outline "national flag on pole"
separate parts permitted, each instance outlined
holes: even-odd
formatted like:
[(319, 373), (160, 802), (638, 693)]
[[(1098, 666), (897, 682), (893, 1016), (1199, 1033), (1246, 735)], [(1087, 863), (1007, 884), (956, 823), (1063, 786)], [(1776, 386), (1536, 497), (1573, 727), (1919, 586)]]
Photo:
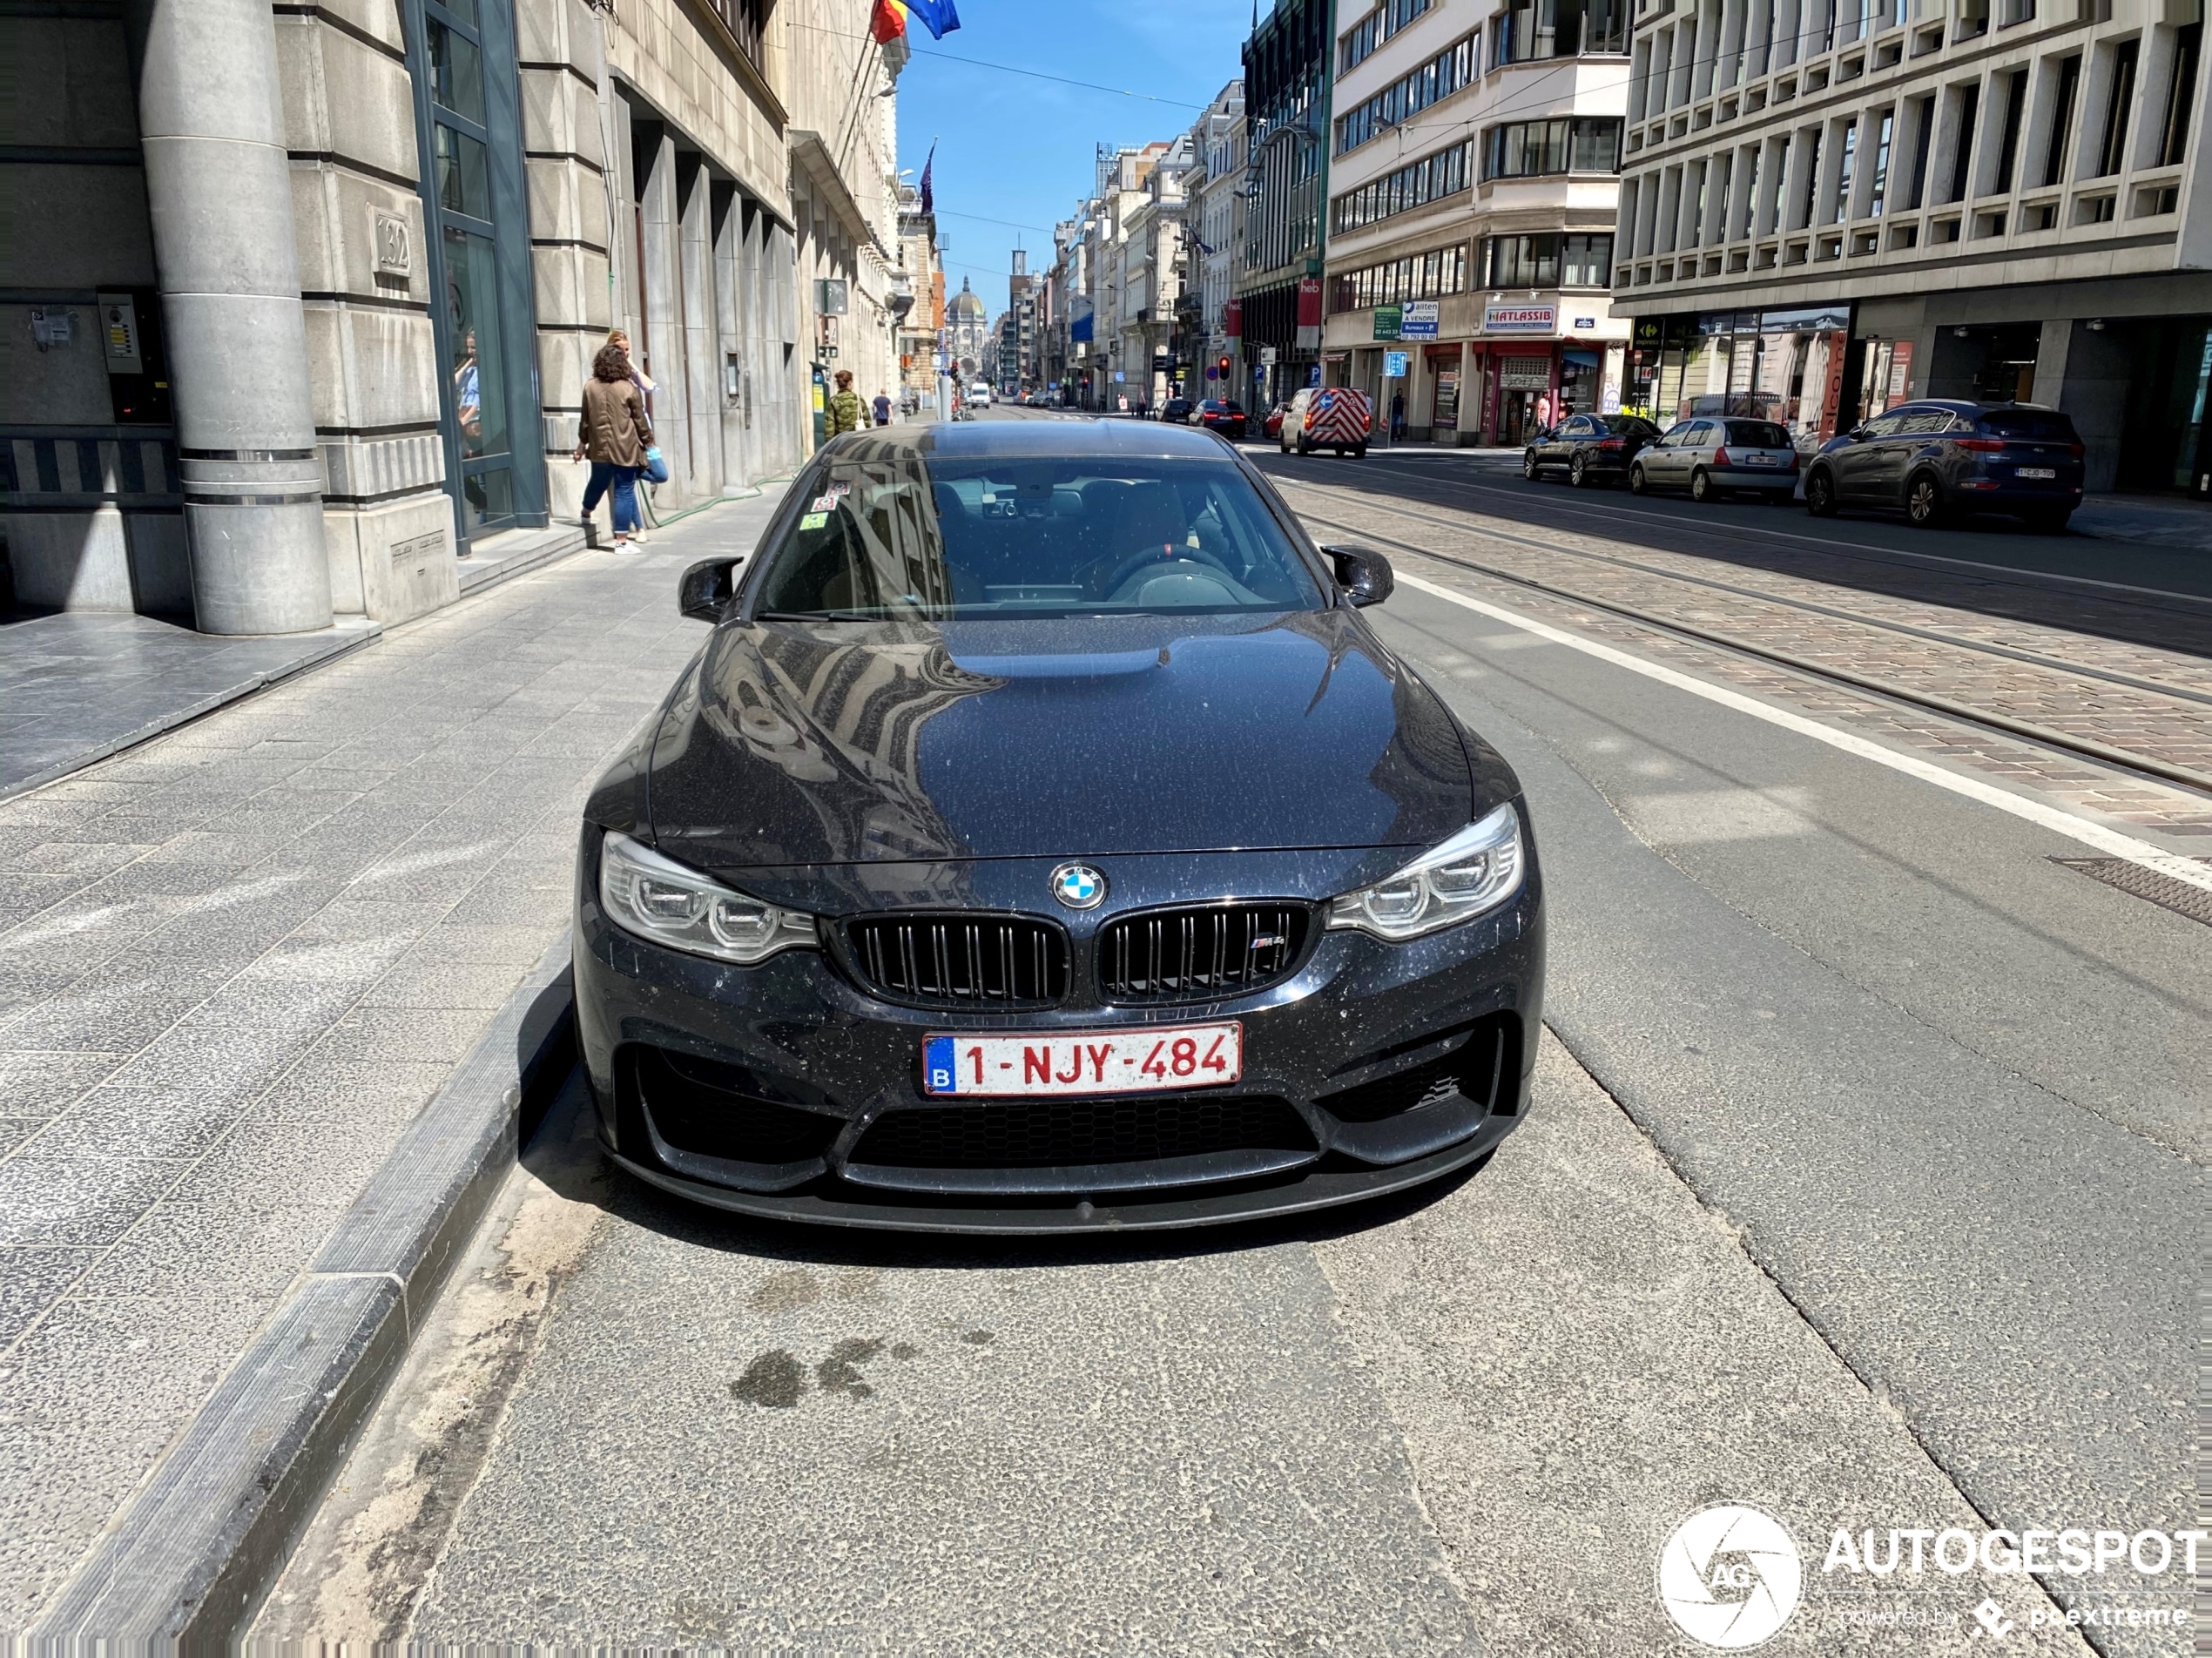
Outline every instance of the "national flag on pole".
[(925, 214), (934, 212), (934, 194), (932, 179), (934, 144), (927, 156), (919, 183), (919, 195), (920, 211)]
[(907, 35), (909, 17), (921, 22), (934, 39), (941, 39), (945, 34), (961, 27), (954, 0), (876, 0), (870, 24), (874, 39), (881, 45)]

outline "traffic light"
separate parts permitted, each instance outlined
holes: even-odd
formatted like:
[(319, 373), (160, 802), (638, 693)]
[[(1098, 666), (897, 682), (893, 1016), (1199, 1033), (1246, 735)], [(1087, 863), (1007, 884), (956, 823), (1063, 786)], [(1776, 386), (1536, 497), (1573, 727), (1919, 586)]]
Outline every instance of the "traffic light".
[(1224, 355), (1217, 359), (1218, 378), (1224, 380), (1228, 379), (1230, 374), (1231, 361), (1228, 356)]

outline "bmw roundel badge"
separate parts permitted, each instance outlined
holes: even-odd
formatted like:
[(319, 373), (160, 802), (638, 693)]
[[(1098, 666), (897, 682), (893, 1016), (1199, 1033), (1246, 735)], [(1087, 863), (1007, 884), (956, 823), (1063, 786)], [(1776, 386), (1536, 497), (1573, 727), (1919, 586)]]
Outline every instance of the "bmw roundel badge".
[(1051, 874), (1050, 884), (1054, 897), (1064, 907), (1078, 911), (1093, 909), (1104, 900), (1108, 884), (1104, 874), (1086, 864), (1068, 863), (1057, 866)]

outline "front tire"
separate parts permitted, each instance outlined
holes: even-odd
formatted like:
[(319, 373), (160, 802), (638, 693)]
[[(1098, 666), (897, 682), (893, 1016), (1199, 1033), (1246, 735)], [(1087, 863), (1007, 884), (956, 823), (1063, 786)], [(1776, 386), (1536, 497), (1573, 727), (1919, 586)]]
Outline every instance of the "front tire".
[(1693, 502), (1703, 504), (1712, 502), (1717, 499), (1718, 492), (1711, 482), (1710, 475), (1704, 468), (1700, 468), (1693, 471), (1689, 487), (1689, 495)]
[(1923, 473), (1915, 476), (1908, 485), (1906, 504), (1908, 520), (1917, 528), (1930, 529), (1939, 527), (1946, 516), (1940, 485), (1932, 474)]
[(1650, 492), (1645, 469), (1638, 463), (1630, 468), (1629, 484), (1631, 494), (1641, 496), (1646, 495)]
[(1540, 475), (1540, 468), (1534, 450), (1524, 451), (1522, 474), (1525, 480), (1532, 482), (1538, 481)]
[(1832, 478), (1824, 470), (1814, 472), (1808, 476), (1805, 486), (1805, 502), (1808, 512), (1815, 517), (1831, 518), (1837, 515), (1837, 505)]

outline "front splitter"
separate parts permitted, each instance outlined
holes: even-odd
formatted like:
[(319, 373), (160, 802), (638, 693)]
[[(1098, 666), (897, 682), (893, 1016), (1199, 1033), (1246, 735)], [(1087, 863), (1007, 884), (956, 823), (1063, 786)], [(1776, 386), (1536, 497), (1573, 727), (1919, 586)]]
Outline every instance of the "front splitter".
[(1072, 1202), (1064, 1207), (1030, 1205), (999, 1210), (971, 1206), (893, 1205), (843, 1202), (808, 1193), (781, 1195), (748, 1193), (685, 1178), (609, 1151), (611, 1160), (644, 1182), (690, 1201), (747, 1216), (803, 1223), (888, 1230), (971, 1235), (1076, 1235), (1202, 1227), (1283, 1217), (1389, 1196), (1443, 1177), (1488, 1155), (1522, 1119), (1493, 1115), (1466, 1140), (1410, 1163), (1372, 1169), (1318, 1170), (1278, 1186), (1139, 1203)]

